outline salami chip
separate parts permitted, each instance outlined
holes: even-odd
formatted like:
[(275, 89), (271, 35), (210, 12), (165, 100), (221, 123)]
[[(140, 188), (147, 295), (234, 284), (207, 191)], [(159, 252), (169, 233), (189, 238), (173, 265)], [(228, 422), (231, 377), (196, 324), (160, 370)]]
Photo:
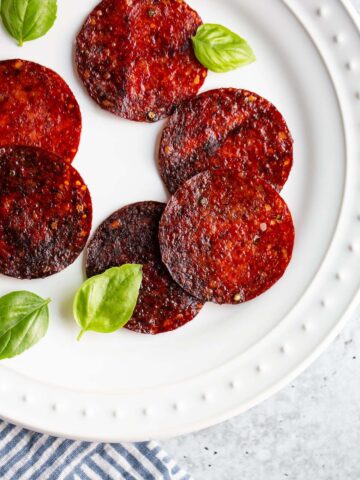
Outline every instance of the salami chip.
[(165, 205), (157, 202), (143, 202), (127, 206), (114, 213), (99, 227), (89, 245), (86, 270), (88, 277), (101, 273), (109, 268), (127, 263), (137, 263), (143, 265), (143, 280), (137, 305), (132, 318), (125, 327), (131, 330), (142, 333), (156, 334), (173, 330), (183, 325), (193, 319), (202, 307), (201, 302), (191, 296), (178, 286), (172, 279), (161, 260), (158, 238), (158, 227)]
[(90, 195), (81, 177), (72, 166), (53, 154), (34, 147), (0, 147), (0, 273), (13, 277), (23, 279), (43, 278), (63, 270), (75, 260), (84, 248), (91, 229), (92, 211)]
[(181, 0), (103, 0), (89, 15), (77, 38), (76, 61), (79, 74), (91, 97), (103, 108), (121, 117), (132, 120), (153, 122), (171, 114), (180, 102), (195, 95), (205, 80), (207, 70), (197, 61), (192, 48), (191, 39), (202, 22), (197, 13)]
[(71, 162), (77, 152), (80, 139), (82, 124), (79, 106), (71, 90), (62, 78), (55, 72), (38, 64), (23, 60), (6, 60), (0, 62), (0, 146), (22, 145), (38, 147), (58, 155), (66, 161)]
[(162, 258), (175, 281), (191, 294), (203, 301), (235, 304), (247, 301), (256, 297), (271, 287), (283, 274), (291, 258), (294, 240), (294, 229), (291, 215), (285, 203), (274, 188), (262, 180), (245, 178), (238, 171), (205, 171), (192, 178), (180, 187), (167, 206), (161, 220), (159, 234)]
[(277, 190), (281, 190), (289, 175), (293, 160), (293, 141), (289, 130), (283, 117), (271, 103), (254, 93), (245, 90), (227, 89), (219, 89), (206, 92), (182, 104), (169, 120), (163, 132), (160, 149), (159, 163), (161, 175), (170, 193), (174, 193), (180, 185), (196, 174), (209, 169), (235, 169), (250, 177), (259, 176), (274, 186)]

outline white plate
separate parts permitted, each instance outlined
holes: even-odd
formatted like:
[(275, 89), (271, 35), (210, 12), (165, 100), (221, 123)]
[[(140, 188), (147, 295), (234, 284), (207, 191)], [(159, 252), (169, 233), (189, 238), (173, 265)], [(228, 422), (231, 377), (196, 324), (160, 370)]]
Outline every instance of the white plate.
[[(360, 69), (360, 41), (358, 26), (347, 2), (337, 0), (194, 0), (189, 3), (200, 12), (204, 21), (221, 23), (237, 31), (251, 42), (258, 59), (253, 66), (227, 74), (210, 74), (203, 89), (230, 86), (254, 90), (274, 102), (286, 118), (295, 138), (295, 165), (283, 193), (293, 213), (297, 235), (293, 260), (283, 279), (260, 298), (240, 306), (207, 305), (194, 321), (175, 332), (154, 337), (135, 334), (126, 330), (110, 335), (86, 334), (80, 344), (75, 341), (78, 330), (71, 316), (72, 297), (83, 279), (83, 256), (65, 271), (45, 280), (21, 281), (0, 277), (0, 294), (16, 289), (29, 289), (45, 297), (52, 297), (50, 330), (45, 339), (22, 356), (2, 363), (0, 370), (0, 416), (33, 429), (68, 437), (102, 441), (141, 440), (171, 436), (200, 429), (235, 415), (256, 404), (286, 384), (321, 352), (342, 326), (360, 285), (360, 171), (359, 155), (360, 93), (357, 89)], [(94, 205), (94, 228), (113, 211), (128, 203), (143, 200), (166, 200), (167, 196), (156, 167), (156, 145), (163, 124), (150, 125), (128, 122), (104, 112), (88, 97), (74, 71), (72, 60), (74, 38), (86, 15), (97, 2), (60, 0), (58, 19), (54, 28), (43, 38), (19, 49), (4, 32), (0, 32), (1, 58), (24, 57), (54, 68), (70, 84), (81, 106), (84, 125), (80, 151), (74, 163), (89, 185)]]

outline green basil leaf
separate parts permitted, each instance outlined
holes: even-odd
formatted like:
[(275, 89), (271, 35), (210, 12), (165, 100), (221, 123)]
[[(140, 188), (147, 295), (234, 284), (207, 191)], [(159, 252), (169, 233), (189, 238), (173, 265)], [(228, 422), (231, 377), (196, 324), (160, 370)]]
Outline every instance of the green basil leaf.
[(102, 274), (90, 278), (82, 285), (76, 294), (73, 306), (73, 311), (75, 319), (81, 329), (78, 339), (87, 331), (93, 331), (101, 333), (110, 333), (115, 331), (122, 327), (130, 320), (136, 305), (142, 280), (142, 266), (135, 264), (126, 264), (119, 267), (110, 268)]
[(1, 0), (1, 16), (6, 29), (11, 36), (17, 40), (20, 46), (25, 42), (39, 38), (46, 34), (53, 25), (56, 19), (57, 11), (57, 0)]
[(210, 70), (220, 73), (229, 71), (249, 64), (257, 60), (252, 49), (246, 41), (238, 35), (225, 27), (221, 25), (213, 24), (202, 24), (197, 30), (196, 34), (192, 39), (195, 54), (200, 63)]
[(49, 313), (48, 306), (50, 299), (45, 300), (38, 296), (30, 292), (24, 291), (17, 291), (8, 294), (0, 298), (0, 359), (10, 358), (20, 354), (34, 345), (46, 334), (49, 322)]

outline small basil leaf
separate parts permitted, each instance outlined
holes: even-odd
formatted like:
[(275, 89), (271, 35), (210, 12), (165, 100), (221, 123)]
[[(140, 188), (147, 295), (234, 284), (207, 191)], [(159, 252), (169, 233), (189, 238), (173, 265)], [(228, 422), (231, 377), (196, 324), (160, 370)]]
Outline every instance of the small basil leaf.
[(115, 331), (122, 327), (130, 320), (136, 305), (142, 280), (142, 266), (135, 264), (126, 264), (119, 267), (110, 268), (102, 274), (93, 277), (84, 282), (76, 294), (73, 306), (73, 311), (75, 319), (81, 329), (78, 339), (87, 331), (93, 331), (101, 333), (110, 333)]
[(18, 41), (20, 47), (24, 42), (36, 39), (46, 34), (53, 25), (56, 19), (57, 9), (57, 0), (1, 0), (1, 16), (5, 27), (9, 34)]
[(213, 24), (202, 24), (197, 30), (196, 34), (192, 39), (195, 54), (200, 63), (210, 70), (220, 73), (229, 71), (249, 64), (257, 60), (252, 49), (246, 41), (238, 35), (225, 27), (221, 25)]
[(38, 296), (30, 292), (24, 291), (16, 291), (8, 294), (0, 298), (0, 359), (10, 358), (20, 354), (34, 345), (46, 334), (49, 322), (49, 313), (48, 306), (50, 299), (45, 300)]

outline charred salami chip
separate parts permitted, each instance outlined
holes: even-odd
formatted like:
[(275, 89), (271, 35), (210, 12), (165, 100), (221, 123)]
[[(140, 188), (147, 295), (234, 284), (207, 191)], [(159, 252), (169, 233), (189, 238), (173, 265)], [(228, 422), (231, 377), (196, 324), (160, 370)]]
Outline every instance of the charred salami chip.
[(206, 92), (180, 105), (168, 122), (162, 136), (159, 161), (161, 175), (169, 191), (173, 194), (181, 184), (196, 174), (209, 169), (234, 169), (251, 176), (259, 176), (274, 186), (277, 190), (281, 190), (289, 175), (293, 160), (293, 140), (283, 117), (273, 105), (263, 98), (249, 91), (232, 89), (219, 89)]
[(86, 271), (89, 277), (103, 272), (109, 268), (127, 263), (138, 263), (143, 265), (143, 280), (137, 305), (132, 318), (125, 327), (131, 330), (142, 333), (156, 334), (176, 329), (193, 319), (202, 307), (201, 302), (188, 294), (173, 281), (161, 260), (158, 238), (158, 227), (165, 205), (157, 202), (143, 202), (127, 206), (114, 213), (99, 227), (89, 245)]
[(181, 0), (103, 0), (88, 17), (77, 38), (76, 61), (79, 74), (91, 97), (103, 108), (121, 117), (132, 120), (153, 122), (171, 114), (176, 106), (182, 101), (195, 95), (205, 80), (207, 70), (196, 60), (190, 40), (202, 22), (197, 13)]
[(6, 60), (0, 62), (0, 146), (24, 145), (38, 147), (58, 155), (70, 163), (78, 150), (82, 125), (80, 109), (75, 97), (66, 83), (57, 73), (36, 63), (23, 60)]
[(91, 229), (92, 208), (90, 195), (81, 177), (72, 166), (53, 154), (34, 147), (0, 147), (0, 273), (13, 277), (23, 279), (43, 278), (63, 270), (75, 260), (84, 248)]
[(271, 287), (283, 274), (291, 258), (294, 240), (294, 229), (291, 215), (285, 203), (276, 191), (268, 184), (260, 179), (243, 177), (238, 171), (206, 171), (192, 178), (180, 187), (167, 205), (160, 223), (159, 235), (162, 258), (175, 281), (191, 294), (203, 301), (235, 304), (247, 301), (259, 295)]

